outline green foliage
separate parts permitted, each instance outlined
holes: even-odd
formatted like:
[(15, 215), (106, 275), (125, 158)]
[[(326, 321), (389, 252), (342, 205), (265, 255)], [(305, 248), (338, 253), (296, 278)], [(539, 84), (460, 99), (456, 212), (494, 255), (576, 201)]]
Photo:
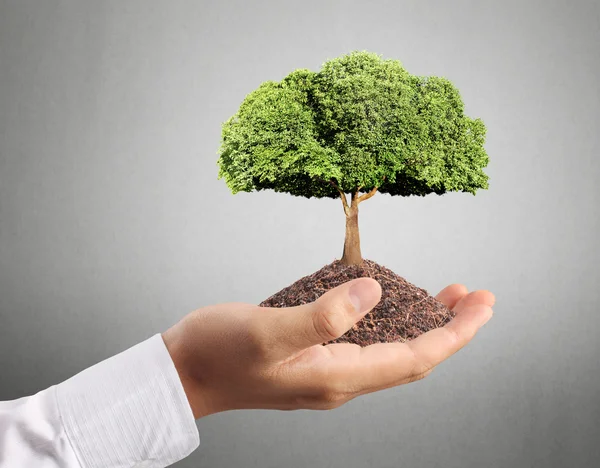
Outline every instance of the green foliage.
[(488, 188), (488, 178), (482, 169), (488, 165), (488, 157), (484, 149), (486, 127), (480, 119), (472, 119), (464, 115), (464, 106), (458, 90), (446, 78), (414, 76), (407, 72), (398, 60), (385, 60), (375, 53), (353, 52), (325, 63), (319, 72), (302, 69), (293, 71), (280, 82), (267, 81), (245, 98), (237, 113), (223, 124), (221, 147), (219, 151), (219, 177), (224, 179), (233, 192), (269, 189), (306, 197), (338, 197), (339, 193), (331, 181), (345, 192), (368, 191), (377, 186), (380, 192), (404, 196), (455, 191), (475, 193), (477, 189)]

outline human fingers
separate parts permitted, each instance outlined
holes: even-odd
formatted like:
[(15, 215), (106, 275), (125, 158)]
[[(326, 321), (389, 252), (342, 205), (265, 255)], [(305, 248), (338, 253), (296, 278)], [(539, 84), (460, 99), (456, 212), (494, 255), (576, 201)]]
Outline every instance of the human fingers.
[[(356, 350), (349, 347), (345, 349), (340, 347), (336, 348), (334, 358), (328, 365), (331, 373), (339, 375), (356, 394), (368, 393), (422, 378), (441, 362), (455, 353), (469, 342), (474, 336), (479, 328), (488, 321), (492, 314), (491, 308), (483, 303), (461, 307), (455, 318), (443, 327), (432, 330), (406, 343), (380, 343), (365, 347), (356, 356)], [(351, 360), (350, 352), (354, 355)]]
[(464, 285), (460, 284), (451, 284), (439, 292), (435, 297), (435, 299), (447, 306), (449, 309), (453, 309), (456, 304), (465, 296), (468, 294), (468, 290)]
[(274, 346), (288, 351), (299, 351), (318, 344), (333, 340), (341, 336), (376, 305), (381, 297), (381, 288), (378, 282), (370, 278), (360, 278), (345, 283), (328, 291), (312, 303), (288, 308), (270, 308), (268, 314), (261, 314), (264, 328), (271, 340), (275, 340)]

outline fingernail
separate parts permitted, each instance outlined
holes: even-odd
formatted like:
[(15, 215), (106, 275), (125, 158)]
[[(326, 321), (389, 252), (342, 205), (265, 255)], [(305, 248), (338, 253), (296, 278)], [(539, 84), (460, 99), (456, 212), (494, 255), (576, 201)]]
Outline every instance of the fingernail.
[(357, 314), (362, 315), (369, 311), (372, 307), (373, 288), (369, 281), (358, 281), (349, 288), (349, 298), (354, 307)]

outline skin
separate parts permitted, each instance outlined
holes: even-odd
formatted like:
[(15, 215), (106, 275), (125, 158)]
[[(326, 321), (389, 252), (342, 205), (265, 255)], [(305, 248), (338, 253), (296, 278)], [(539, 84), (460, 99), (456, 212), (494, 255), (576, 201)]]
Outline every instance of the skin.
[(495, 299), (492, 293), (482, 290), (469, 293), (465, 286), (457, 284), (446, 287), (435, 297), (456, 312), (456, 317), (443, 327), (432, 330), (407, 343), (384, 343), (363, 347), (351, 344), (321, 345), (342, 335), (375, 306), (381, 298), (381, 288), (374, 279), (360, 278), (341, 285), (327, 292), (313, 303), (291, 308), (266, 308), (244, 303), (231, 303), (208, 306), (190, 313), (163, 334), (163, 339), (176, 367), (195, 418), (236, 409), (273, 409), (284, 410), (307, 409), (324, 410), (336, 408), (358, 396), (422, 379), (431, 373), (436, 366), (466, 345), (492, 316)]

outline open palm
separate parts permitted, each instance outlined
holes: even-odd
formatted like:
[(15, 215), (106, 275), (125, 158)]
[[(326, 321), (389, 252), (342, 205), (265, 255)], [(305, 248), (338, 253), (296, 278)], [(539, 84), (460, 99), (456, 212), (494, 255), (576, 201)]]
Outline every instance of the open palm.
[(322, 345), (342, 335), (373, 308), (380, 301), (381, 289), (376, 280), (361, 278), (341, 285), (329, 291), (312, 303), (290, 308), (265, 308), (249, 304), (231, 303), (202, 308), (188, 315), (162, 335), (171, 354), (196, 418), (226, 410), (255, 408), (289, 410), (294, 409), (329, 409), (337, 407), (360, 395), (423, 379), (440, 363), (465, 346), (492, 316), (493, 294), (482, 290), (468, 293), (466, 287), (456, 284), (447, 287), (435, 297), (456, 313), (455, 317), (444, 326), (430, 331), (406, 343), (381, 343), (363, 347), (349, 343)]

